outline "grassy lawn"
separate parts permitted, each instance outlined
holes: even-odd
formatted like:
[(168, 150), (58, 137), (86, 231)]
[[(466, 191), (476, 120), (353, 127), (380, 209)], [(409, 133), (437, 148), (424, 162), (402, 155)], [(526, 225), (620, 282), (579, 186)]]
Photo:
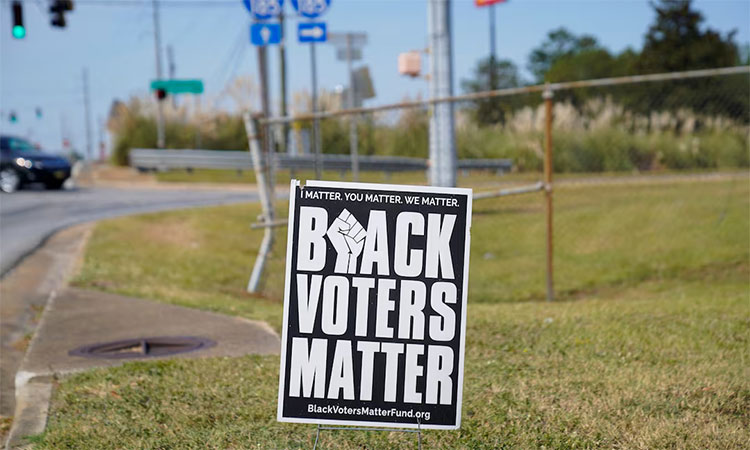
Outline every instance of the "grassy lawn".
[[(190, 172), (183, 170), (173, 170), (155, 173), (157, 180), (165, 182), (197, 182), (220, 183), (256, 183), (254, 171), (250, 170), (239, 171), (218, 169), (196, 169)], [(384, 183), (388, 182), (401, 183), (424, 184), (426, 181), (424, 173), (416, 172), (394, 173), (390, 177), (381, 172), (361, 172), (361, 181), (368, 182)], [(325, 170), (323, 174), (323, 179), (334, 180), (351, 181), (351, 172), (343, 173)], [(288, 185), (291, 178), (289, 170), (279, 170), (277, 174), (277, 183)], [(315, 179), (314, 172), (309, 170), (296, 171), (295, 177), (299, 179)]]
[[(456, 432), (428, 431), (423, 435), (426, 448), (573, 448), (592, 447), (645, 448), (742, 448), (750, 436), (750, 186), (747, 178), (721, 181), (630, 186), (570, 186), (556, 190), (556, 279), (559, 302), (544, 303), (544, 219), (541, 195), (477, 201), (474, 208), (462, 429)], [(247, 357), (126, 364), (119, 368), (92, 371), (64, 379), (56, 390), (47, 432), (35, 438), (39, 448), (311, 448), (315, 427), (275, 423), (278, 357)], [(281, 232), (269, 269), (263, 297), (243, 293), (262, 232), (248, 229), (258, 212), (257, 206), (245, 205), (144, 215), (107, 221), (97, 226), (74, 284), (268, 321), (277, 330), (281, 325), (285, 232)], [(397, 433), (329, 432), (323, 435), (324, 448), (372, 448), (417, 447), (414, 436)]]
[[(240, 171), (216, 169), (197, 169), (190, 172), (182, 170), (173, 170), (155, 173), (156, 179), (161, 182), (230, 183), (252, 184), (256, 183), (254, 171), (250, 170)], [(490, 186), (499, 182), (538, 180), (542, 176), (538, 173), (509, 174), (499, 175), (492, 171), (459, 171), (458, 182), (460, 186)], [(360, 182), (423, 185), (427, 183), (426, 172), (398, 172), (390, 174), (379, 172), (362, 171), (360, 175)], [(352, 181), (352, 175), (350, 171), (342, 172), (324, 170), (321, 179), (335, 181)], [(288, 186), (291, 178), (290, 170), (279, 170), (276, 174), (276, 180), (279, 185)], [(302, 180), (315, 179), (315, 173), (310, 170), (295, 171), (295, 178)]]

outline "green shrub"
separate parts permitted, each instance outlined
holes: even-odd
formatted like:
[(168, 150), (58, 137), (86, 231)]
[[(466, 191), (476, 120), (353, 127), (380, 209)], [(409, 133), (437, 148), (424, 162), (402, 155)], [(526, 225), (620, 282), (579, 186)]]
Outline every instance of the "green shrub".
[[(746, 126), (716, 126), (699, 129), (670, 129), (669, 120), (661, 118), (659, 127), (637, 125), (638, 119), (624, 120), (617, 115), (618, 107), (611, 103), (599, 103), (599, 112), (580, 113), (561, 105), (559, 121), (560, 127), (553, 130), (554, 170), (559, 173), (590, 172), (643, 171), (661, 169), (692, 169), (750, 167), (750, 153)], [(535, 130), (533, 120), (521, 127), (510, 125), (479, 126), (470, 121), (457, 127), (456, 135), (458, 158), (512, 159), (517, 172), (542, 171), (544, 149), (544, 134)], [(357, 126), (359, 154), (427, 158), (429, 153), (429, 114), (427, 110), (414, 108), (401, 111), (396, 117), (386, 121), (369, 116), (359, 118)], [(220, 113), (197, 125), (186, 120), (168, 120), (165, 129), (167, 148), (194, 148), (232, 150), (244, 150), (248, 146), (243, 120), (240, 116)], [(112, 161), (119, 165), (127, 165), (130, 148), (156, 148), (156, 128), (154, 119), (141, 112), (139, 104), (135, 102), (112, 131), (115, 135)], [(335, 117), (320, 121), (322, 151), (327, 154), (349, 154), (349, 120)], [(302, 128), (310, 130), (312, 122), (301, 123)]]

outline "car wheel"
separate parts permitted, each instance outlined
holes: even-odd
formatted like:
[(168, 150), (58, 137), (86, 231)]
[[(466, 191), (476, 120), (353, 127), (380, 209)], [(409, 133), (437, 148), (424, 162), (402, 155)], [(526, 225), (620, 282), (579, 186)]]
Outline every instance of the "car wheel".
[(50, 190), (59, 190), (63, 187), (64, 183), (65, 180), (61, 181), (56, 181), (50, 182), (46, 184), (46, 188)]
[(21, 179), (18, 173), (14, 170), (10, 168), (0, 170), (0, 191), (7, 193), (11, 193), (16, 191), (20, 187)]

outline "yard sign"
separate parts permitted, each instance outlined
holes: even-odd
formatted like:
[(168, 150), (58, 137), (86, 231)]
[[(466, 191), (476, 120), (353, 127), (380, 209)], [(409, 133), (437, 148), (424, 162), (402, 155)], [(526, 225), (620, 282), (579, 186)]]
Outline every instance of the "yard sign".
[(469, 189), (310, 181), (303, 187), (295, 179), (291, 183), (280, 376), (277, 415), (278, 421), (340, 425), (392, 426), (432, 429), (459, 429), (461, 413), (472, 194)]

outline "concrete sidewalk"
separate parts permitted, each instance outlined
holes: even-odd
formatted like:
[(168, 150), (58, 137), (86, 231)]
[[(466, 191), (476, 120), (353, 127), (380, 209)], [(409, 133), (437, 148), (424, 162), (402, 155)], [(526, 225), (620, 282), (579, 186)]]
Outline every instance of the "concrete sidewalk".
[(215, 342), (215, 346), (161, 358), (143, 357), (138, 360), (227, 356), (240, 356), (250, 354), (278, 354), (280, 346), (279, 336), (265, 323), (161, 303), (82, 289), (66, 288), (51, 296), (30, 346), (15, 378), (16, 402), (14, 421), (8, 440), (8, 449), (23, 446), (25, 436), (41, 433), (45, 427), (52, 390), (52, 381), (59, 376), (98, 367), (120, 365), (134, 359), (111, 359), (70, 356), (70, 351), (83, 346), (122, 340), (166, 336), (192, 336), (210, 339)]
[(15, 405), (14, 379), (25, 353), (29, 338), (32, 336), (42, 312), (51, 294), (65, 284), (68, 277), (72, 272), (90, 233), (91, 225), (80, 225), (62, 231), (52, 236), (46, 243), (23, 260), (19, 265), (0, 280), (0, 415), (7, 417), (14, 415)]
[(113, 341), (161, 336), (196, 336), (206, 338), (216, 342), (215, 346), (188, 353), (177, 354), (172, 357), (188, 358), (220, 356), (240, 356), (250, 354), (278, 354), (280, 346), (279, 337), (266, 323), (140, 299), (94, 291), (71, 288), (66, 288), (50, 299), (39, 326), (15, 379), (75, 372), (96, 367), (120, 365), (125, 360), (82, 357), (69, 355), (70, 351), (83, 346)]
[[(190, 358), (255, 354), (275, 354), (279, 352), (280, 340), (277, 334), (265, 323), (135, 298), (66, 287), (68, 277), (74, 273), (91, 229), (91, 224), (71, 228), (55, 234), (0, 281), (0, 364), (0, 416), (14, 416), (6, 444), (7, 448), (20, 448), (26, 445), (25, 437), (41, 433), (45, 428), (54, 380), (60, 376), (93, 368), (117, 365), (134, 360), (94, 358), (69, 355), (69, 351), (83, 346), (120, 340), (167, 336), (192, 336), (211, 339), (216, 345), (166, 357)], [(142, 357), (138, 360), (162, 359), (166, 358)], [(28, 349), (24, 346), (33, 333)]]

